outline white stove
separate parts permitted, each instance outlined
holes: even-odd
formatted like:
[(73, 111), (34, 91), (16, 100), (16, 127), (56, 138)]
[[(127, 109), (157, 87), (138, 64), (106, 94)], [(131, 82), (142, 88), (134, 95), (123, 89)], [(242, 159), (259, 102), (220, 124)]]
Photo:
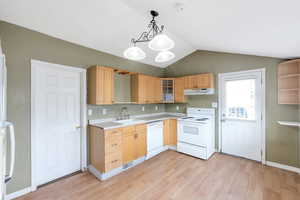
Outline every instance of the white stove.
[(215, 109), (207, 108), (202, 108), (189, 107), (187, 110), (187, 116), (178, 119), (178, 132), (177, 151), (188, 154), (198, 158), (207, 159), (215, 152)]

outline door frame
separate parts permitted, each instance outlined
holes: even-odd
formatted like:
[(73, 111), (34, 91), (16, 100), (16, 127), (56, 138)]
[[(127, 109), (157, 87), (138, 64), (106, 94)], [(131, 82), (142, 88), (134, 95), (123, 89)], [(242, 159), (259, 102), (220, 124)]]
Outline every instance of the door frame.
[(37, 134), (35, 129), (36, 125), (36, 112), (34, 106), (35, 102), (36, 92), (36, 75), (37, 77), (36, 71), (39, 66), (36, 65), (41, 63), (41, 66), (48, 66), (53, 68), (62, 69), (66, 70), (80, 73), (80, 117), (81, 135), (80, 139), (81, 145), (81, 153), (80, 157), (81, 163), (81, 170), (84, 171), (87, 169), (87, 118), (86, 114), (87, 106), (86, 99), (87, 95), (86, 80), (86, 69), (82, 68), (63, 65), (51, 63), (33, 59), (31, 59), (31, 190), (34, 191), (37, 189), (36, 164), (36, 145), (35, 143)]
[(262, 156), (261, 163), (265, 165), (266, 163), (266, 104), (266, 87), (265, 83), (266, 75), (266, 69), (264, 68), (259, 68), (259, 69), (240, 71), (224, 73), (219, 73), (218, 76), (218, 105), (219, 103), (218, 110), (218, 152), (221, 152), (222, 148), (222, 136), (221, 121), (222, 109), (221, 111), (222, 105), (222, 100), (221, 102), (222, 94), (222, 83), (221, 78), (224, 76), (241, 75), (254, 72), (260, 72), (261, 74), (261, 88), (262, 92), (261, 97), (262, 106), (261, 104), (262, 119), (261, 134), (262, 132), (261, 140)]

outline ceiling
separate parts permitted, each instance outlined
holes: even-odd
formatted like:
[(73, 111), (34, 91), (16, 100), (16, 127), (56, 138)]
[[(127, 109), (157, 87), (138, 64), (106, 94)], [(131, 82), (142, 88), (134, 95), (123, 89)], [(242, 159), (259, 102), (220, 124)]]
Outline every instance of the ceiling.
[(0, 0), (0, 19), (15, 24), (64, 40), (122, 57), (124, 51), (130, 44), (131, 38), (138, 37), (141, 32), (145, 30), (151, 18), (148, 12), (152, 9), (159, 11), (160, 15), (157, 19), (158, 25), (165, 25), (166, 34), (175, 41), (175, 48), (171, 50), (176, 54), (175, 59), (162, 64), (153, 62), (157, 52), (152, 51), (145, 45), (141, 46), (148, 56), (140, 62), (159, 67), (166, 67), (196, 50), (205, 50), (285, 58), (300, 57), (300, 14), (299, 10), (300, 1), (296, 0), (273, 1), (269, 0), (253, 0), (249, 1), (233, 0), (222, 1), (218, 0), (115, 0), (87, 0), (83, 1), (65, 0), (53, 0), (49, 1), (33, 0), (20, 1), (16, 0)]

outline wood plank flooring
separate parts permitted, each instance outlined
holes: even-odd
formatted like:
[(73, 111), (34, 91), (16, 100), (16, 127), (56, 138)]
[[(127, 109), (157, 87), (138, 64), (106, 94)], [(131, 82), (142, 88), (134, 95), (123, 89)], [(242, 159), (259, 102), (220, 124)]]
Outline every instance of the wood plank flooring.
[(108, 180), (101, 182), (92, 175), (88, 173), (81, 173), (48, 185), (41, 188), (35, 192), (31, 193), (17, 199), (20, 200), (141, 200), (156, 200), (160, 199), (167, 200), (300, 200), (300, 175), (275, 168), (264, 166), (256, 162), (244, 159), (221, 154), (215, 154), (209, 161), (205, 161), (172, 151), (166, 151), (155, 157)]

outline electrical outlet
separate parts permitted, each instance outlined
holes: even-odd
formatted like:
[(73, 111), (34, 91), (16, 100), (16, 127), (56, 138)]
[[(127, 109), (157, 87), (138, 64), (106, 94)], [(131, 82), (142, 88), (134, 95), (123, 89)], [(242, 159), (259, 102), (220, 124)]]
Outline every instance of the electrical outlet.
[(107, 109), (102, 109), (102, 115), (106, 115), (107, 113)]
[(212, 106), (213, 108), (217, 108), (218, 107), (218, 103), (216, 102), (212, 102)]
[(143, 105), (142, 107), (142, 111), (144, 112), (145, 111), (145, 107)]
[(88, 116), (91, 116), (93, 114), (93, 110), (92, 109), (88, 109)]
[(155, 110), (157, 111), (159, 109), (158, 106), (155, 106)]
[(176, 106), (176, 110), (178, 111), (179, 110), (179, 106)]

